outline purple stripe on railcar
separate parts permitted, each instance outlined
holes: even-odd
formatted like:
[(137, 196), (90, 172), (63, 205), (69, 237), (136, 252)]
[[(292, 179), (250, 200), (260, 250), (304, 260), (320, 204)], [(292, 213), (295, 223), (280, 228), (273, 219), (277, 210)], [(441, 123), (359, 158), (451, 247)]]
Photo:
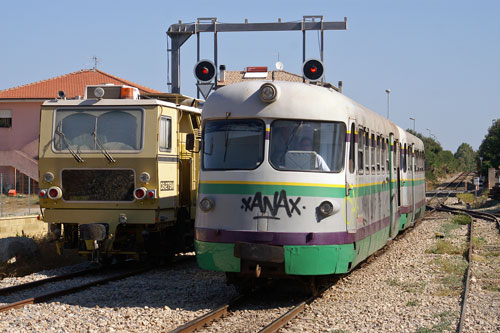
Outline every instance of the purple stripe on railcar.
[(259, 243), (271, 245), (333, 245), (353, 243), (363, 239), (388, 226), (390, 222), (390, 218), (388, 217), (359, 229), (356, 233), (340, 232), (328, 232), (324, 233), (320, 232), (316, 233), (312, 232), (265, 232), (215, 229), (196, 228), (196, 239), (200, 241), (225, 243), (248, 242)]

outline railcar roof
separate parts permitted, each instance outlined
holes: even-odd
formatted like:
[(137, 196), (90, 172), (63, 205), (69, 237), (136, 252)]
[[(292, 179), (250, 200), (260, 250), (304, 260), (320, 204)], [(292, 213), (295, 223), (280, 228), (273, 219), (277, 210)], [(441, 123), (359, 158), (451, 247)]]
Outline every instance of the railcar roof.
[(48, 100), (43, 103), (42, 106), (55, 107), (86, 107), (127, 106), (137, 107), (142, 106), (160, 105), (185, 111), (194, 113), (201, 114), (201, 109), (189, 106), (181, 105), (156, 99), (99, 99), (78, 99), (72, 100), (56, 99)]

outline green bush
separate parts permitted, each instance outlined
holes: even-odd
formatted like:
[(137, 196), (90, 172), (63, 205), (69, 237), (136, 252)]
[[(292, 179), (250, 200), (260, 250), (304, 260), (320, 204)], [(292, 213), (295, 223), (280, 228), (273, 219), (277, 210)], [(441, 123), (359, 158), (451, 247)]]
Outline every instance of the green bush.
[(466, 225), (471, 223), (472, 222), (472, 218), (468, 215), (462, 214), (458, 214), (460, 215), (455, 215), (453, 219), (453, 222), (460, 225)]

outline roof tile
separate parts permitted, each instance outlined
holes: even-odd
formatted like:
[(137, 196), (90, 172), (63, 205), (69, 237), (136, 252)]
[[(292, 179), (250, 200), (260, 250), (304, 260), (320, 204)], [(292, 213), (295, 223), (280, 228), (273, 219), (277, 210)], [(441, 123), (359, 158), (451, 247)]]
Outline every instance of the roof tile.
[(49, 99), (58, 97), (58, 91), (63, 90), (68, 98), (73, 98), (77, 96), (84, 96), (85, 85), (96, 85), (106, 83), (110, 83), (120, 85), (127, 85), (135, 87), (139, 89), (141, 93), (161, 93), (161, 92), (106, 73), (97, 69), (82, 69), (82, 70), (52, 78), (24, 85), (3, 90), (0, 91), (0, 99)]

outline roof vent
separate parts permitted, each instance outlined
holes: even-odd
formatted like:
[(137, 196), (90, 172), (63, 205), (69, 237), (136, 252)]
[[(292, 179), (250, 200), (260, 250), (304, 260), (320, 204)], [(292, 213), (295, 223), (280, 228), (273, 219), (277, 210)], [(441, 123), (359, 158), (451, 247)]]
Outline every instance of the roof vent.
[(245, 79), (252, 78), (256, 78), (263, 79), (267, 78), (267, 73), (268, 69), (267, 66), (250, 66), (246, 68), (246, 72), (243, 77)]

